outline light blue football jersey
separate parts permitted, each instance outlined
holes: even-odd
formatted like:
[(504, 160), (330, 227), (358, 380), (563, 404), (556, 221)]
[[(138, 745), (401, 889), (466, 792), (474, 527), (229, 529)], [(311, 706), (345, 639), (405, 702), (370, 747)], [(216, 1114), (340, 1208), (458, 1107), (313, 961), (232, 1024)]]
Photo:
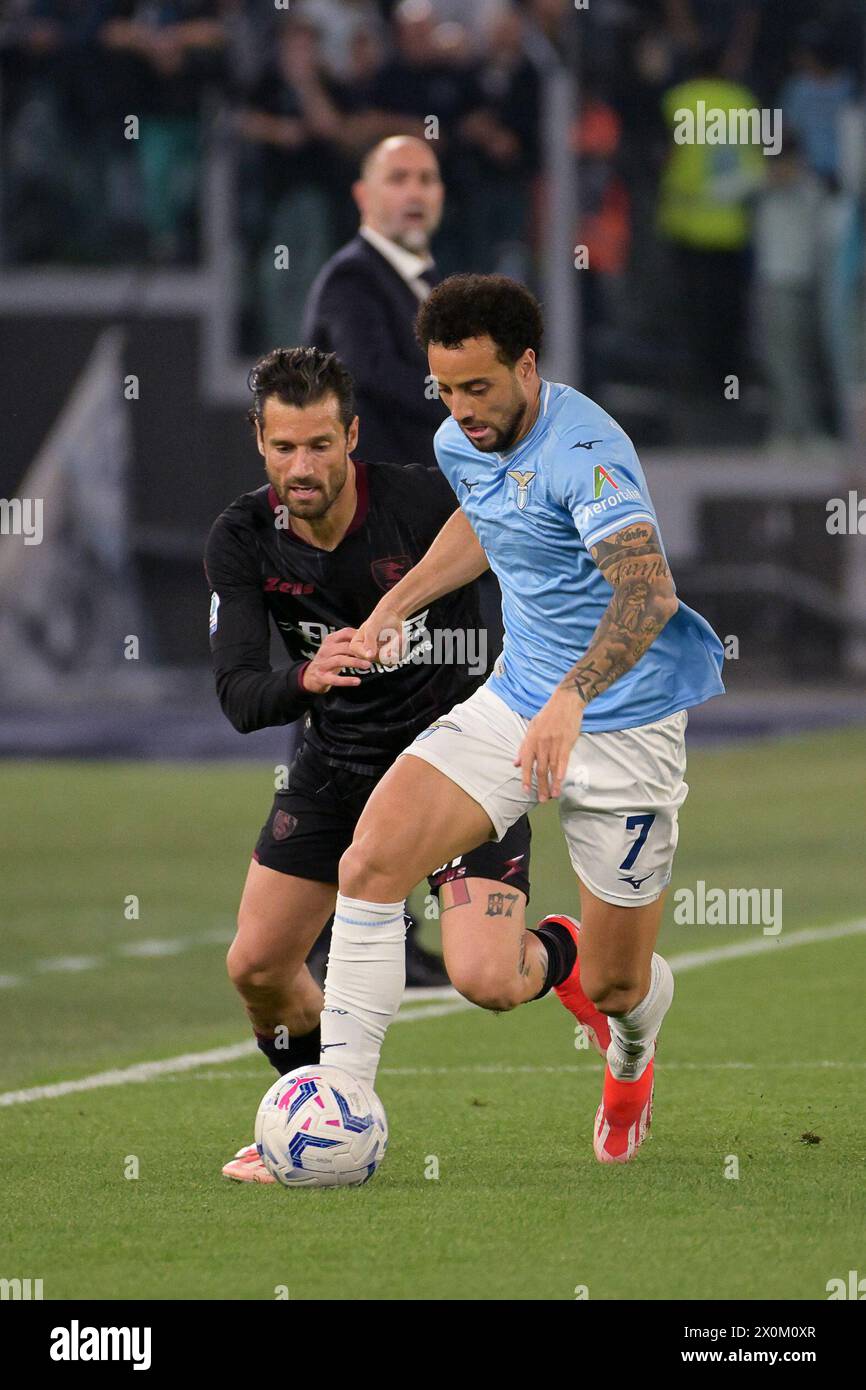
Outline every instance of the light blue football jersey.
[[(659, 529), (643, 472), (631, 440), (600, 406), (569, 386), (542, 381), (539, 416), (529, 433), (507, 453), (482, 453), (474, 447), (451, 416), (441, 425), (434, 439), (436, 457), (482, 545), (502, 588), (505, 637), (502, 653), (487, 684), (511, 708), (527, 718), (535, 715), (586, 649), (614, 592), (593, 561), (589, 548), (632, 522), (644, 519)], [(722, 693), (723, 644), (700, 615), (680, 602), (679, 609), (637, 664), (587, 705), (582, 726), (588, 733), (622, 729), (653, 722)]]

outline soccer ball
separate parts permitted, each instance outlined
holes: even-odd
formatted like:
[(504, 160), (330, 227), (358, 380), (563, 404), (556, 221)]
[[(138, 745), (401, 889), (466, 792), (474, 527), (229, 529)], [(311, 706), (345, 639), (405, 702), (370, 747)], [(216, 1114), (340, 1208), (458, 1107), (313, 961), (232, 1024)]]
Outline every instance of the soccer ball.
[(283, 1075), (264, 1095), (256, 1116), (255, 1139), (259, 1155), (272, 1176), (285, 1187), (358, 1185), (372, 1177), (384, 1156), (389, 1134), (384, 1108), (372, 1088), (336, 1066), (307, 1066)]

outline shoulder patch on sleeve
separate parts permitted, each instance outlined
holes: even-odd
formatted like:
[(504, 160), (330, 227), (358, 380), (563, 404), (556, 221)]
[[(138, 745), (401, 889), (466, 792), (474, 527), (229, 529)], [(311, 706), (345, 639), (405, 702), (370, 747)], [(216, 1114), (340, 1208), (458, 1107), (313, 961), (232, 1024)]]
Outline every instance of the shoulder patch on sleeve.
[(214, 590), (211, 599), (209, 617), (209, 632), (210, 636), (214, 636), (218, 628), (218, 614), (220, 602), (219, 594)]

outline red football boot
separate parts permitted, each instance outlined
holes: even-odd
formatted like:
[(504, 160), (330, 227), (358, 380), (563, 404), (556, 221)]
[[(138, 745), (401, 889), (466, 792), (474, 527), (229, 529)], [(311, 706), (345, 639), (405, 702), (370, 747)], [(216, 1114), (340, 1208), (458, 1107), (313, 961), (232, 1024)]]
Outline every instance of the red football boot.
[(629, 1081), (619, 1080), (614, 1077), (608, 1064), (605, 1071), (602, 1100), (595, 1117), (593, 1145), (596, 1158), (603, 1163), (625, 1163), (633, 1159), (647, 1134), (651, 1123), (654, 1082), (654, 1048), (653, 1054), (637, 1079)]
[(554, 987), (556, 995), (582, 1026), (592, 1045), (601, 1056), (605, 1057), (611, 1038), (608, 1018), (598, 1010), (582, 989), (580, 979), (580, 948), (579, 943), (580, 923), (569, 916), (562, 914), (552, 914), (538, 923), (539, 927), (550, 921), (565, 926), (574, 939), (578, 952), (573, 969), (564, 982)]

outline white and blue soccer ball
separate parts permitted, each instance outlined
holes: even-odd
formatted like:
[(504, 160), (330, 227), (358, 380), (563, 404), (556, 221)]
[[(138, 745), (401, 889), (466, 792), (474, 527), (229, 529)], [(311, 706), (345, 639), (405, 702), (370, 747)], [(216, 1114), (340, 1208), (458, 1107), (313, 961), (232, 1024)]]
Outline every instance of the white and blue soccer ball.
[(259, 1155), (272, 1176), (286, 1187), (304, 1186), (317, 1187), (360, 1184), (369, 1180), (378, 1168), (387, 1147), (388, 1129), (384, 1108), (372, 1088), (336, 1066), (307, 1066), (280, 1077), (262, 1098), (255, 1122), (255, 1140)]

